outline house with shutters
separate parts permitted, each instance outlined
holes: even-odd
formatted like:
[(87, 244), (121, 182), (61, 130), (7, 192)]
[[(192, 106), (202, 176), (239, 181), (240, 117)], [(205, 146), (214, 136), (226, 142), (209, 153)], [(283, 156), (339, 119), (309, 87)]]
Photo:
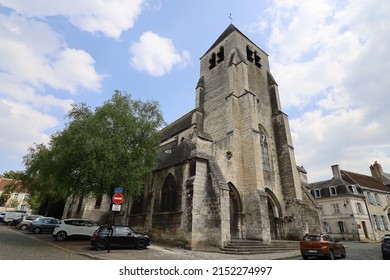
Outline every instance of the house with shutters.
[(324, 181), (311, 183), (306, 186), (320, 207), (321, 211), (322, 227), (324, 231), (341, 240), (350, 240), (369, 241), (380, 240), (386, 233), (390, 233), (390, 187), (384, 183), (386, 179), (382, 170), (378, 162), (370, 166), (372, 176), (357, 173), (340, 169), (338, 165), (332, 165), (333, 178)]

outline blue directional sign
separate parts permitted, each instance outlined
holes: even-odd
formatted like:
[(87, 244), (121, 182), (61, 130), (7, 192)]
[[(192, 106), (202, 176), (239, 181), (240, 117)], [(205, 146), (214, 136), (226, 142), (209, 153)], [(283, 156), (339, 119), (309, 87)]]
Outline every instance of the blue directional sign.
[(118, 187), (114, 189), (114, 193), (122, 193), (123, 192), (123, 188), (119, 187)]

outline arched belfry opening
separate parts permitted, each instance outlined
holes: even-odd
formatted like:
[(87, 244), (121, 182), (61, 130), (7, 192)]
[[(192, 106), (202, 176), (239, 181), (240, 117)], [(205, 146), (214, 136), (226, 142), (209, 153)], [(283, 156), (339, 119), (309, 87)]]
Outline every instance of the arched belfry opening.
[(271, 239), (280, 239), (283, 235), (283, 228), (282, 209), (277, 198), (274, 194), (270, 189), (266, 188), (267, 197), (268, 211), (270, 230)]
[(242, 212), (242, 201), (240, 195), (238, 191), (234, 185), (230, 183), (228, 183), (229, 189), (230, 223), (230, 230), (231, 238), (234, 239), (238, 239), (243, 237), (242, 234), (242, 219), (243, 221)]

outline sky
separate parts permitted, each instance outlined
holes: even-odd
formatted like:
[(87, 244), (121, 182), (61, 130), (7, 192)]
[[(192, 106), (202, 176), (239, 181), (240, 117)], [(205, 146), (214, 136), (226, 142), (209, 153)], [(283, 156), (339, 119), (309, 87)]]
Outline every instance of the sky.
[(370, 175), (369, 166), (376, 161), (381, 164), (384, 171), (390, 173), (390, 57), (390, 1), (384, 0), (241, 0), (200, 0), (194, 1), (172, 0), (87, 0), (80, 1), (59, 0), (0, 0), (0, 172), (24, 170), (23, 157), (34, 144), (48, 143), (52, 134), (63, 129), (71, 104), (85, 103), (94, 108), (109, 100), (115, 90), (121, 90), (131, 94), (132, 98), (147, 101), (159, 101), (165, 122), (170, 123), (195, 108), (195, 89), (200, 73), (199, 59), (231, 23), (268, 54), (272, 74), (279, 86), (282, 111), (288, 115), (297, 165), (304, 167), (308, 173), (309, 183), (332, 178), (331, 166), (337, 164), (344, 170)]

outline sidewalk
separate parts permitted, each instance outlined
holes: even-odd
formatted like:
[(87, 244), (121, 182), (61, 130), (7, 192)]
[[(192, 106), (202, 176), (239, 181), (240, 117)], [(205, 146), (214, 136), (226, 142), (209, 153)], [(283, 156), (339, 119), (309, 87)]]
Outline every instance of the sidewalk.
[(91, 251), (87, 253), (79, 252), (77, 253), (91, 257), (92, 259), (113, 260), (260, 260), (301, 259), (300, 251), (296, 250), (284, 252), (261, 254), (238, 255), (234, 254), (228, 254), (217, 252), (196, 251), (186, 250), (178, 248), (173, 248), (156, 245), (150, 245), (147, 249), (143, 250), (129, 249), (117, 249), (111, 250), (109, 254), (108, 251)]

